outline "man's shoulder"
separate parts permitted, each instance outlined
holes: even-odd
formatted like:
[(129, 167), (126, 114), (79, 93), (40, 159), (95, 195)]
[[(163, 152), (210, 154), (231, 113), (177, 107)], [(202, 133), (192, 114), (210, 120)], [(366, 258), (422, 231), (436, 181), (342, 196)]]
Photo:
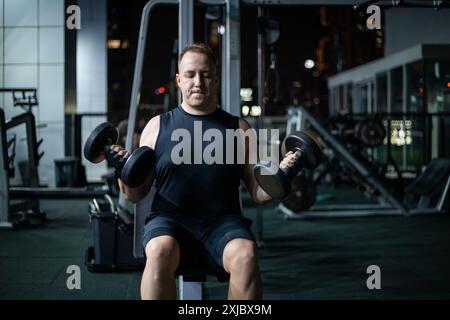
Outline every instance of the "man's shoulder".
[(175, 114), (179, 112), (180, 111), (178, 106), (176, 106), (171, 109), (163, 112), (153, 117), (151, 120), (155, 118), (159, 119), (158, 120), (158, 124), (161, 121), (165, 121), (165, 119), (173, 118)]
[(160, 127), (165, 125), (167, 118), (173, 116), (174, 113), (177, 112), (178, 107), (174, 107), (173, 109), (166, 111), (152, 117), (148, 122), (144, 129), (143, 134), (147, 135), (148, 136), (155, 136), (159, 135)]
[(249, 122), (243, 118), (242, 118), (239, 116), (234, 115), (221, 108), (219, 108), (219, 112), (221, 112), (223, 118), (232, 122), (233, 123), (238, 123), (238, 127), (241, 129), (246, 130), (251, 128), (251, 126)]
[(251, 126), (249, 122), (245, 119), (243, 118), (239, 118), (239, 125), (240, 129), (242, 129), (246, 130), (251, 128)]
[(159, 130), (160, 124), (160, 115), (155, 115), (157, 116), (152, 117), (147, 123), (144, 129), (143, 134), (151, 134), (155, 133), (156, 130)]
[(180, 112), (180, 108), (178, 104), (177, 106), (175, 106), (169, 110), (167, 111), (165, 111), (159, 114), (159, 116), (165, 117), (166, 116), (170, 116), (178, 112)]

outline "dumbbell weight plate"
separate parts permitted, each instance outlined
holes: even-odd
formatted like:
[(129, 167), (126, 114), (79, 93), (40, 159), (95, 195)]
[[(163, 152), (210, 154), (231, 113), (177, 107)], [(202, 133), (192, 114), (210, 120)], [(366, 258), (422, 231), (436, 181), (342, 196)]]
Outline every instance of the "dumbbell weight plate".
[(85, 158), (91, 162), (96, 163), (103, 161), (105, 158), (104, 153), (104, 149), (105, 145), (109, 145), (117, 143), (118, 138), (118, 134), (117, 129), (110, 123), (106, 122), (97, 126), (91, 133), (85, 143), (83, 151)]
[(302, 175), (298, 175), (293, 178), (291, 182), (291, 190), (288, 196), (282, 200), (283, 205), (294, 212), (299, 212), (304, 211), (311, 207), (315, 203), (316, 197), (316, 188), (312, 180)]
[(355, 128), (355, 137), (360, 141), (363, 146), (368, 147), (375, 147), (381, 145), (383, 141), (386, 136), (386, 131), (381, 122), (371, 119), (367, 119), (357, 124)]
[(147, 179), (154, 167), (156, 160), (156, 156), (154, 151), (148, 147), (144, 146), (137, 149), (133, 152), (127, 160), (122, 170), (121, 179), (125, 184), (131, 188), (134, 188), (139, 186)]
[(282, 149), (286, 151), (286, 152), (291, 151), (295, 152), (297, 149), (301, 149), (303, 154), (305, 157), (303, 158), (307, 169), (313, 169), (317, 167), (320, 163), (322, 158), (322, 153), (317, 143), (309, 135), (302, 131), (297, 131), (292, 133), (287, 136), (283, 143), (284, 145)]

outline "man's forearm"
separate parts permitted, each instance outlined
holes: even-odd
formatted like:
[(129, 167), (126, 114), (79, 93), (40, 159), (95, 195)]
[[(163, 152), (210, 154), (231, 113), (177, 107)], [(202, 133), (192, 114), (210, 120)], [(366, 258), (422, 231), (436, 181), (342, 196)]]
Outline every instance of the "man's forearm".
[(153, 181), (153, 175), (152, 173), (142, 185), (135, 188), (131, 188), (126, 185), (119, 179), (118, 178), (119, 187), (121, 191), (125, 196), (127, 200), (133, 203), (136, 203), (143, 199), (146, 196), (150, 189), (151, 185)]
[(142, 190), (137, 190), (139, 191), (133, 190), (134, 191), (126, 190), (125, 192), (125, 189), (123, 193), (124, 193), (127, 200), (133, 203), (136, 203), (143, 199), (146, 195), (147, 193)]
[(254, 194), (254, 198), (257, 203), (264, 205), (268, 203), (274, 199), (266, 193), (258, 184), (256, 187), (256, 189)]

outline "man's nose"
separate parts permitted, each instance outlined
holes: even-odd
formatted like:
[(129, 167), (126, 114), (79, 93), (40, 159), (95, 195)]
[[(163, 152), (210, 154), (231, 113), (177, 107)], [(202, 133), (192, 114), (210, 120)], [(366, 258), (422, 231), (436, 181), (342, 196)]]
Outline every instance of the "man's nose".
[(197, 74), (194, 79), (194, 82), (196, 86), (202, 86), (203, 84), (203, 77), (199, 74)]

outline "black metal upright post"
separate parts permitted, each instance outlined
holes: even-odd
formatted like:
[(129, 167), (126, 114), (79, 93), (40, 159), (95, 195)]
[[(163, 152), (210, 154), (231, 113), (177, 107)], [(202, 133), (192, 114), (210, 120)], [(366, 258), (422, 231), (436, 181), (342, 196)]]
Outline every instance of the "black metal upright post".
[[(265, 79), (265, 39), (264, 32), (262, 24), (262, 20), (264, 16), (264, 10), (262, 6), (258, 6), (257, 11), (258, 9), (257, 20), (258, 18), (257, 37), (257, 63), (258, 67), (257, 71), (258, 83), (258, 102), (261, 109), (261, 114), (257, 118), (255, 128), (257, 133), (263, 127), (263, 123), (262, 118), (264, 115), (264, 101)], [(261, 205), (257, 205), (257, 209), (255, 223), (256, 233), (256, 237), (257, 243), (259, 247), (264, 247), (263, 236), (263, 209)]]

